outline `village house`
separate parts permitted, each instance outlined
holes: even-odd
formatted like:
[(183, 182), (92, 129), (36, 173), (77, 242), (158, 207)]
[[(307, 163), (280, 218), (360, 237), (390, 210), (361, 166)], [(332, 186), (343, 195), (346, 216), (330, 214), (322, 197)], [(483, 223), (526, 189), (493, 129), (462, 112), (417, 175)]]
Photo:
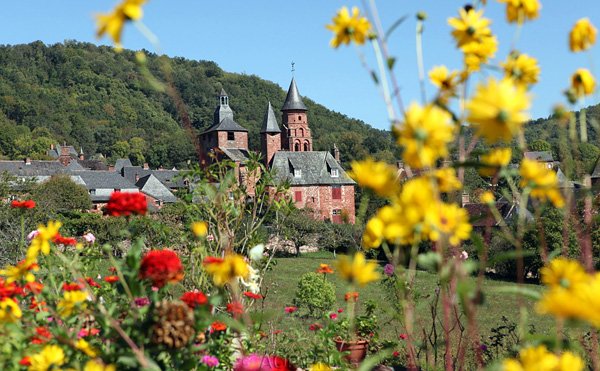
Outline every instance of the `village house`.
[[(297, 207), (312, 210), (316, 219), (327, 220), (336, 223), (355, 223), (354, 189), (355, 183), (346, 173), (340, 164), (338, 148), (334, 146), (334, 155), (326, 151), (313, 151), (313, 140), (307, 117), (307, 107), (303, 102), (294, 79), (292, 79), (282, 110), (282, 131), (269, 101), (261, 127), (261, 154), (266, 167), (275, 171), (275, 179), (282, 183), (287, 181), (290, 185), (290, 194)], [(218, 97), (218, 105), (215, 111), (212, 125), (199, 136), (203, 151), (201, 158), (204, 163), (226, 158), (234, 162), (239, 183), (251, 183), (253, 179), (248, 176), (245, 164), (248, 159), (248, 130), (235, 122), (227, 93), (222, 89)]]

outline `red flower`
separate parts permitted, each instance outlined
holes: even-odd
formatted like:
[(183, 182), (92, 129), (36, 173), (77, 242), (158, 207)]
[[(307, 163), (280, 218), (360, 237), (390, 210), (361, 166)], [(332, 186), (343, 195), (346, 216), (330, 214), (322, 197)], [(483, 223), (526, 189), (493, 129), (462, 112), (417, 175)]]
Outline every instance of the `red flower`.
[(85, 288), (84, 284), (80, 283), (63, 283), (62, 288), (65, 291), (79, 291), (84, 289)]
[(44, 301), (38, 302), (36, 298), (35, 297), (31, 297), (31, 302), (29, 306), (30, 311), (31, 310), (32, 310), (36, 311), (34, 312), (47, 311), (46, 304), (46, 302)]
[(284, 311), (289, 314), (296, 312), (298, 308), (294, 306), (288, 306), (286, 307), (285, 307)]
[(4, 299), (5, 298), (13, 298), (16, 296), (22, 296), (24, 295), (24, 291), (22, 287), (18, 286), (14, 281), (9, 284), (8, 285), (4, 279), (5, 278), (0, 277), (0, 300)]
[(228, 303), (226, 307), (226, 310), (235, 317), (244, 313), (244, 309), (243, 305), (239, 302), (231, 302), (233, 303)]
[(26, 356), (27, 357), (23, 357), (19, 362), (20, 365), (25, 366), (31, 366), (31, 361), (30, 357)]
[(140, 270), (140, 277), (151, 281), (153, 286), (161, 288), (168, 283), (178, 282), (183, 279), (183, 267), (180, 259), (176, 253), (168, 249), (166, 250), (152, 250), (145, 255), (142, 260)]
[(357, 301), (359, 296), (358, 292), (347, 292), (344, 297), (345, 301)]
[(338, 316), (337, 313), (331, 313), (329, 316), (330, 319), (335, 320), (336, 320)]
[(205, 294), (199, 291), (188, 291), (190, 292), (186, 292), (181, 296), (180, 300), (187, 304), (191, 309), (193, 309), (200, 306), (205, 305), (209, 302)]
[(100, 332), (100, 330), (95, 328), (91, 328), (89, 329), (81, 329), (78, 334), (78, 338), (88, 337), (91, 336), (95, 336), (99, 334)]
[(275, 371), (288, 371), (295, 370), (296, 368), (292, 366), (290, 362), (287, 360), (283, 358), (276, 356), (269, 356), (265, 361), (268, 365), (269, 366), (268, 370)]
[(86, 277), (85, 280), (90, 287), (94, 287), (99, 288), (101, 287), (94, 279), (90, 277)]
[(34, 344), (42, 344), (49, 341), (52, 337), (52, 335), (49, 330), (45, 327), (37, 327), (36, 330), (36, 335), (32, 338), (31, 342)]
[(73, 246), (77, 244), (77, 240), (75, 238), (69, 237), (65, 237), (58, 233), (53, 237), (52, 241), (56, 244), (58, 245)]
[(403, 333), (399, 335), (399, 338), (403, 340), (406, 340), (408, 337), (408, 335), (404, 333)]
[(316, 331), (322, 329), (323, 326), (320, 324), (316, 323), (309, 325), (309, 330), (312, 331)]
[(243, 295), (250, 299), (259, 300), (263, 298), (264, 297), (260, 294), (253, 293), (251, 292), (247, 291), (243, 293)]
[(119, 277), (115, 275), (110, 275), (112, 276), (108, 276), (104, 277), (104, 281), (111, 284), (119, 281)]
[(214, 331), (224, 331), (227, 329), (227, 325), (225, 323), (218, 321), (216, 321), (211, 324), (211, 329)]
[(31, 209), (35, 208), (36, 204), (34, 200), (29, 199), (29, 200), (20, 201), (18, 200), (13, 200), (11, 203), (11, 208)]
[(35, 282), (28, 282), (25, 286), (25, 290), (29, 291), (34, 294), (38, 294), (42, 292), (44, 285), (41, 283), (37, 282), (33, 281)]
[(396, 351), (394, 351), (393, 354), (394, 357), (399, 357), (400, 356), (400, 352)]
[(343, 313), (344, 309), (342, 308), (340, 308), (336, 311), (339, 313)]
[(275, 330), (271, 333), (274, 335), (277, 335), (283, 332), (283, 330)]
[(139, 192), (113, 192), (105, 208), (105, 214), (112, 216), (128, 216), (134, 214), (145, 215), (147, 211), (147, 201), (145, 195)]

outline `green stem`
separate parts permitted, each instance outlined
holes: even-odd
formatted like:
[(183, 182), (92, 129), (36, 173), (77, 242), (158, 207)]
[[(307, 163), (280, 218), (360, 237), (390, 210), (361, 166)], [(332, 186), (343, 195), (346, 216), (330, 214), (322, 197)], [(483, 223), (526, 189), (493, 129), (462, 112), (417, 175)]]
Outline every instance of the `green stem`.
[(422, 102), (423, 105), (425, 105), (427, 100), (426, 94), (425, 83), (425, 75), (423, 57), (422, 37), (423, 29), (423, 21), (419, 20), (416, 27), (416, 50), (418, 71)]

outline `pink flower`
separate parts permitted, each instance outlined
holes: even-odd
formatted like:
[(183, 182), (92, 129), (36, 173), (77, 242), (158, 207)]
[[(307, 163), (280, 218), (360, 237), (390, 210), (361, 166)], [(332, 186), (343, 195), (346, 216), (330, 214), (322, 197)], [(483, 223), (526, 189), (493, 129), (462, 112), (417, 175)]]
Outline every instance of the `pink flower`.
[(335, 320), (336, 320), (338, 316), (337, 313), (331, 313), (329, 316), (330, 319)]
[(206, 355), (201, 358), (201, 362), (205, 364), (207, 366), (213, 368), (211, 367), (215, 367), (219, 365), (219, 361), (217, 357), (209, 355)]
[(469, 256), (467, 252), (463, 250), (460, 254), (459, 259), (465, 261), (463, 260), (467, 260)]
[(91, 232), (89, 232), (85, 234), (84, 233), (83, 238), (87, 243), (92, 244), (95, 242), (96, 238)]
[(296, 312), (298, 308), (294, 306), (288, 306), (286, 307), (285, 307), (284, 311), (289, 314)]
[(39, 232), (37, 229), (32, 231), (27, 235), (27, 239), (30, 241), (34, 239), (39, 233)]
[(150, 300), (146, 297), (140, 297), (134, 299), (134, 303), (135, 303), (137, 307), (141, 307), (146, 306), (150, 304)]
[(403, 340), (406, 340), (408, 337), (408, 335), (404, 333), (403, 333), (399, 335), (399, 338)]
[(215, 238), (213, 234), (210, 234), (206, 237), (207, 241), (211, 242), (215, 240)]
[(344, 309), (342, 308), (340, 308), (336, 311), (339, 313), (343, 313)]

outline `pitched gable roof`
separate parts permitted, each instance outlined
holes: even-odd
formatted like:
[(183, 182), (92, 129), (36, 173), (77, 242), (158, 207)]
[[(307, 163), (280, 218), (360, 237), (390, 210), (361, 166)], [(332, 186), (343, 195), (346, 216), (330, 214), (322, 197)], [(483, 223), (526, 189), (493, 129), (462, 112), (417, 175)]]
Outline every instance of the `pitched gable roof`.
[(524, 152), (524, 157), (528, 159), (543, 162), (552, 162), (553, 160), (553, 156), (551, 152), (549, 151), (527, 151), (529, 152)]
[(231, 131), (244, 132), (248, 132), (248, 130), (240, 125), (234, 121), (232, 117), (227, 116), (222, 120), (218, 123), (211, 125), (207, 130), (202, 133), (203, 134), (215, 131)]
[(125, 167), (129, 167), (133, 166), (129, 158), (125, 158), (127, 159), (118, 159), (116, 160), (114, 168), (116, 172), (121, 172), (121, 170)]
[(139, 179), (135, 184), (141, 192), (150, 196), (157, 200), (171, 203), (177, 201), (177, 198), (171, 193), (169, 189), (158, 180), (153, 174), (149, 174)]
[(72, 175), (81, 177), (85, 185), (88, 190), (95, 189), (135, 189), (137, 186), (123, 177), (118, 173), (110, 171), (93, 171), (85, 170), (83, 171), (75, 171), (71, 172)]
[[(325, 151), (305, 152), (297, 152), (279, 151), (274, 154), (271, 167), (276, 171), (275, 178), (280, 181), (289, 181), (291, 185), (352, 185), (356, 183), (349, 177), (341, 166), (330, 153)], [(338, 177), (332, 176), (331, 169), (336, 169), (338, 173)], [(294, 171), (301, 176), (295, 177)]]

